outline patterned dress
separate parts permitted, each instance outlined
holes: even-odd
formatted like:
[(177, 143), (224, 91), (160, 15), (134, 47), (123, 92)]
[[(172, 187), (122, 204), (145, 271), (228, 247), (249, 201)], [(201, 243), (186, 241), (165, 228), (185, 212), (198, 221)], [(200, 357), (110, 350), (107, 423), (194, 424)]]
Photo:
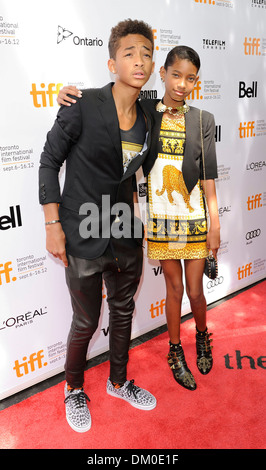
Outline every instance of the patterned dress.
[(199, 179), (192, 191), (188, 193), (181, 171), (185, 145), (185, 118), (183, 113), (178, 115), (173, 119), (166, 113), (164, 113), (159, 137), (160, 149), (154, 165), (148, 177), (148, 204), (147, 227), (148, 249), (147, 253), (149, 258), (162, 260), (167, 259), (200, 259), (208, 256), (208, 250), (206, 244), (207, 229), (206, 214), (202, 188)]

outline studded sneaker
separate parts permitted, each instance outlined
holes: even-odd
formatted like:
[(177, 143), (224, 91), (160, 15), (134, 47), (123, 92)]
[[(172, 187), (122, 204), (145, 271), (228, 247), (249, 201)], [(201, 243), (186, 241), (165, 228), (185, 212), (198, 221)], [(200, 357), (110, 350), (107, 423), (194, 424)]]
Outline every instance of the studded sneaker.
[(79, 389), (72, 389), (68, 390), (66, 383), (65, 386), (65, 399), (64, 401), (66, 409), (66, 417), (67, 421), (70, 426), (74, 431), (82, 433), (88, 431), (91, 427), (91, 417), (90, 412), (87, 406), (87, 401), (90, 401), (89, 397), (84, 392), (83, 388)]
[(139, 387), (134, 384), (134, 380), (124, 382), (124, 385), (119, 388), (115, 388), (110, 379), (108, 377), (107, 386), (107, 393), (112, 396), (120, 398), (126, 401), (136, 408), (143, 410), (151, 410), (155, 408), (157, 403), (155, 397), (149, 392)]

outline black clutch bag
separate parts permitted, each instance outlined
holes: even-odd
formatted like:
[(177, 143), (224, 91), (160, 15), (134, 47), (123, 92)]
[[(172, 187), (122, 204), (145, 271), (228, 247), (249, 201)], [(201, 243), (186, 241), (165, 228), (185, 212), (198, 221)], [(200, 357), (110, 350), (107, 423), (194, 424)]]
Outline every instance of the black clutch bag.
[(212, 279), (215, 279), (218, 275), (218, 264), (216, 259), (211, 255), (210, 255), (206, 258), (205, 265), (204, 273), (208, 278)]

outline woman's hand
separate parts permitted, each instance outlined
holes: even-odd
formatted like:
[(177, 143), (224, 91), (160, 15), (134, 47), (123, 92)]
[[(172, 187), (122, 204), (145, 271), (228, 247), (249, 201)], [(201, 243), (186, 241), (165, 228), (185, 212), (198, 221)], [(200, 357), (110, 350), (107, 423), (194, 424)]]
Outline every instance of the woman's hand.
[(66, 86), (61, 89), (60, 89), (59, 93), (57, 97), (57, 101), (59, 105), (71, 106), (71, 103), (76, 103), (76, 100), (75, 100), (67, 95), (73, 95), (77, 97), (77, 98), (81, 98), (82, 96), (82, 91), (81, 91), (75, 86)]
[(207, 235), (207, 247), (212, 253), (215, 259), (217, 259), (217, 252), (220, 246), (220, 229), (218, 228), (213, 230), (211, 229), (210, 229)]

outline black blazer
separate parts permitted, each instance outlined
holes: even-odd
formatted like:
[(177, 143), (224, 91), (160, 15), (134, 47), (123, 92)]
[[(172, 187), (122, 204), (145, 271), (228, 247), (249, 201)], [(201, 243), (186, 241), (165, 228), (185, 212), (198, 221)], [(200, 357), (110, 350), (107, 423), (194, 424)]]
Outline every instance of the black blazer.
[[(185, 115), (186, 137), (185, 148), (182, 169), (183, 176), (188, 192), (191, 193), (199, 178), (204, 180), (202, 165), (202, 152), (200, 128), (200, 109), (190, 106), (189, 110)], [(213, 179), (217, 178), (217, 164), (215, 144), (215, 125), (214, 116), (210, 113), (206, 111), (202, 111), (202, 115), (205, 169), (206, 179)], [(153, 166), (158, 154), (159, 148), (159, 135), (163, 113), (155, 111), (156, 105), (160, 100), (142, 100), (143, 105), (148, 112), (152, 115), (154, 123), (153, 125), (150, 151), (148, 157), (143, 164), (143, 170), (146, 177)]]
[[(127, 203), (132, 209), (132, 217), (131, 224), (133, 230), (133, 221), (142, 225), (140, 219), (135, 218), (133, 212), (133, 177), (135, 173), (145, 160), (150, 145), (152, 120), (148, 111), (141, 106), (146, 117), (147, 129), (147, 141), (141, 152), (133, 159), (124, 174), (120, 131), (117, 113), (112, 93), (112, 84), (110, 83), (103, 88), (83, 90), (83, 97), (70, 107), (62, 106), (59, 111), (54, 125), (47, 135), (47, 139), (40, 159), (39, 178), (39, 200), (41, 204), (58, 203), (61, 223), (66, 236), (66, 247), (67, 253), (80, 258), (94, 259), (102, 255), (108, 244), (110, 238), (84, 238), (80, 236), (79, 227), (82, 220), (90, 214), (83, 215), (79, 214), (80, 206), (86, 202), (94, 203), (98, 207), (100, 219), (102, 218), (102, 195), (110, 195), (110, 207), (119, 202)], [(58, 175), (61, 167), (66, 159), (66, 170), (64, 187), (61, 196)], [(137, 243), (142, 243), (142, 238), (135, 238)], [(115, 215), (111, 215), (110, 224), (114, 221)]]

